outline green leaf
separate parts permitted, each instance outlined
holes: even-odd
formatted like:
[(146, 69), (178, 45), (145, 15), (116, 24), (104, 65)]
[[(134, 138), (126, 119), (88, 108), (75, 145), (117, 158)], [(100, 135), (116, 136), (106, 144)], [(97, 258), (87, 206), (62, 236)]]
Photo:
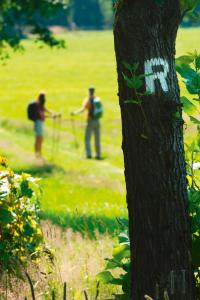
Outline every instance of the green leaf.
[(104, 271), (98, 274), (97, 275), (97, 279), (102, 282), (102, 283), (107, 284), (112, 282), (114, 278), (112, 274), (110, 274), (112, 273), (108, 271)]
[(11, 212), (4, 208), (1, 208), (0, 215), (0, 222), (2, 222), (8, 224), (12, 222), (13, 221), (13, 217), (11, 213)]
[(27, 180), (23, 180), (20, 185), (21, 189), (22, 196), (27, 196), (25, 197), (31, 198), (33, 194), (33, 190), (29, 187), (29, 182)]
[[(4, 251), (6, 248), (6, 242), (2, 240), (0, 240), (0, 250), (1, 254), (3, 250)], [(2, 258), (1, 256), (0, 260)]]
[(194, 56), (192, 55), (185, 55), (178, 57), (176, 60), (176, 62), (180, 64), (180, 63), (183, 64), (189, 64), (193, 62), (194, 60)]
[(199, 70), (200, 68), (200, 55), (197, 55), (195, 59), (195, 64), (197, 69)]
[(199, 0), (180, 0), (181, 9), (185, 11), (186, 9), (189, 13), (190, 12), (194, 11), (198, 4)]
[(110, 283), (112, 284), (121, 286), (123, 283), (123, 279), (119, 278), (113, 278), (113, 279)]
[(125, 244), (122, 244), (114, 248), (113, 255), (115, 261), (117, 261), (121, 262), (124, 258), (130, 258), (130, 249), (129, 245)]
[(123, 264), (123, 267), (122, 267), (125, 272), (130, 272), (130, 259), (128, 262)]
[(129, 294), (130, 290), (131, 277), (131, 273), (129, 273), (131, 272), (120, 275), (120, 277), (123, 281), (122, 289), (125, 294)]
[(139, 63), (136, 63), (132, 64), (132, 65), (126, 62), (122, 63), (124, 64), (125, 68), (129, 70), (131, 73), (132, 71), (136, 72), (139, 66)]
[(185, 113), (189, 115), (194, 113), (195, 112), (197, 108), (187, 97), (183, 96), (182, 98), (181, 96), (181, 101), (183, 104), (183, 109)]
[(136, 90), (142, 87), (143, 83), (143, 82), (140, 78), (139, 76), (134, 76), (131, 78), (131, 82), (132, 88), (135, 88)]
[(110, 270), (108, 269), (112, 270), (113, 269), (122, 267), (122, 264), (119, 262), (112, 259), (108, 259), (107, 262), (106, 266), (106, 270)]
[(192, 116), (190, 116), (190, 118), (191, 122), (195, 124), (200, 125), (200, 120), (199, 120)]
[(197, 268), (200, 266), (200, 238), (198, 237), (197, 237), (193, 239), (192, 246), (192, 261), (196, 269)]
[(131, 244), (130, 243), (129, 237), (127, 232), (121, 232), (119, 235), (119, 243), (126, 243), (129, 244), (127, 243)]
[(176, 63), (176, 69), (179, 74), (184, 78), (187, 79), (191, 79), (196, 76), (196, 74), (195, 70), (192, 69), (189, 65), (180, 63), (178, 60)]
[(132, 89), (139, 89), (141, 86), (142, 88), (143, 82), (140, 78), (140, 77), (135, 75), (131, 77), (130, 78), (123, 73), (124, 80), (125, 80), (128, 87)]
[(135, 63), (132, 65), (133, 71), (135, 71), (136, 72), (139, 66), (139, 63)]
[(29, 237), (33, 235), (34, 231), (34, 229), (30, 226), (31, 225), (27, 223), (26, 225), (25, 223), (24, 230), (24, 234)]
[(186, 85), (187, 89), (188, 90), (190, 94), (199, 94), (200, 92), (200, 75), (199, 73), (195, 73), (197, 74), (192, 78), (186, 81)]
[(119, 223), (127, 228), (128, 228), (129, 224), (129, 221), (127, 219), (123, 218), (117, 218), (117, 219)]

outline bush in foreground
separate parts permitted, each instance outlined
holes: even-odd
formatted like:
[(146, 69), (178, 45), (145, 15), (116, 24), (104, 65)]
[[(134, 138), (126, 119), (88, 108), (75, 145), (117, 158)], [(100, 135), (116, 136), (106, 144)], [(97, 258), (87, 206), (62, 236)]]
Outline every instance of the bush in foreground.
[(7, 168), (7, 164), (5, 158), (0, 158), (0, 165), (2, 166), (0, 172), (0, 249), (0, 267), (2, 274), (6, 273), (13, 276), (21, 277), (24, 269), (31, 260), (36, 262), (42, 252), (44, 246), (44, 242), (42, 232), (40, 228), (38, 216), (39, 206), (40, 188), (37, 179), (34, 178), (27, 174), (17, 175), (11, 170)]

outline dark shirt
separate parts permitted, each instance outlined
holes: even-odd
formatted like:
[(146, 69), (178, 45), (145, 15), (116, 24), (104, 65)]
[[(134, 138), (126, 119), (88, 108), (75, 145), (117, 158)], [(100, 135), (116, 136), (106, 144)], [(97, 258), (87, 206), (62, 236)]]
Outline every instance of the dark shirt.
[(37, 119), (40, 120), (44, 121), (45, 119), (45, 111), (46, 111), (45, 107), (40, 105), (41, 104), (37, 104)]

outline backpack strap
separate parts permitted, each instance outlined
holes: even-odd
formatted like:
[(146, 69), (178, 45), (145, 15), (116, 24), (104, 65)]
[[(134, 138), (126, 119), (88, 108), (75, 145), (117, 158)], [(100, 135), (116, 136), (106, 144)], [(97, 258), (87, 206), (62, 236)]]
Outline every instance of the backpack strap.
[(94, 104), (94, 97), (90, 97), (89, 102), (90, 100), (91, 108), (89, 112), (89, 117), (92, 118), (93, 118)]

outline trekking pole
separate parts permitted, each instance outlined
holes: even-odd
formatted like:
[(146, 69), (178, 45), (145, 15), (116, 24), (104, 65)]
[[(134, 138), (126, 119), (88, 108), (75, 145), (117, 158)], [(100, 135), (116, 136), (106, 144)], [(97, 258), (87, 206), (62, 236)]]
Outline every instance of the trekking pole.
[(53, 124), (52, 139), (52, 144), (51, 155), (51, 159), (54, 160), (55, 151), (56, 141), (56, 122), (54, 117), (53, 120)]
[(58, 155), (60, 139), (60, 134), (61, 122), (61, 118), (60, 116), (58, 117), (53, 118), (53, 126), (52, 143), (52, 160), (54, 160), (55, 154)]
[(56, 154), (58, 157), (59, 152), (60, 140), (61, 136), (60, 133), (62, 122), (61, 116), (58, 116), (57, 119), (56, 126), (57, 124), (56, 131)]
[(72, 128), (72, 133), (74, 138), (74, 142), (75, 148), (79, 148), (79, 146), (76, 133), (76, 127), (75, 120), (72, 116), (70, 119)]

